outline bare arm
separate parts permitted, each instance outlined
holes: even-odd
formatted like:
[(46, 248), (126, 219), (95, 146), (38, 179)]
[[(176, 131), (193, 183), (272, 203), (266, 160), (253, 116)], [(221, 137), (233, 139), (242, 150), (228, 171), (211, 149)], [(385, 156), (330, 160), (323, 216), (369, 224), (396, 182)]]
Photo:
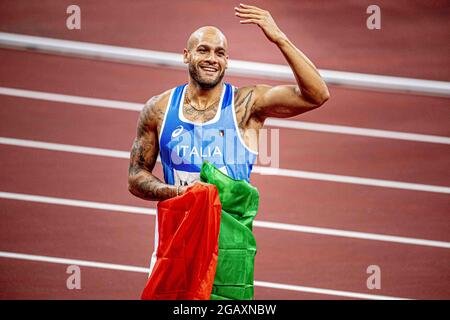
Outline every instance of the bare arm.
[(267, 117), (291, 117), (311, 110), (320, 106), (329, 99), (329, 95), (328, 88), (314, 65), (286, 36), (278, 27), (269, 12), (253, 6), (243, 5), (238, 8), (235, 8), (237, 16), (245, 20), (241, 20), (241, 24), (256, 24), (262, 29), (266, 36), (271, 42), (275, 43), (282, 53), (292, 70), (296, 79), (297, 85), (288, 85), (270, 86), (260, 85), (256, 86), (254, 91), (255, 101), (252, 108), (251, 113), (258, 116), (263, 119)]
[(152, 174), (156, 161), (159, 150), (157, 130), (157, 123), (159, 115), (156, 104), (157, 98), (152, 98), (146, 104), (142, 110), (139, 117), (137, 127), (137, 135), (135, 139), (131, 150), (129, 167), (128, 182), (128, 189), (133, 195), (146, 200), (150, 200), (159, 201), (171, 198), (177, 196), (177, 187), (164, 183)]

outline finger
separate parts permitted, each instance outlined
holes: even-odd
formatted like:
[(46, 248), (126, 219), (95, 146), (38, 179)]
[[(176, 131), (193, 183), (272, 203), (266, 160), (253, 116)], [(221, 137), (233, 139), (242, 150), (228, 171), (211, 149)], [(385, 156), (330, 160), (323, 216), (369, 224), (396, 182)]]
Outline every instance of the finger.
[(243, 13), (261, 13), (260, 11), (252, 9), (240, 8), (236, 7), (234, 8), (236, 12), (237, 11)]
[(241, 18), (250, 19), (260, 19), (261, 17), (260, 15), (252, 14), (244, 14), (236, 13), (236, 17), (237, 16)]
[(242, 4), (241, 2), (240, 7), (248, 9), (252, 9), (256, 10), (263, 11), (263, 9), (259, 8), (258, 7), (245, 4)]
[(247, 19), (245, 20), (240, 20), (240, 23), (243, 24), (259, 24), (259, 20), (255, 19)]

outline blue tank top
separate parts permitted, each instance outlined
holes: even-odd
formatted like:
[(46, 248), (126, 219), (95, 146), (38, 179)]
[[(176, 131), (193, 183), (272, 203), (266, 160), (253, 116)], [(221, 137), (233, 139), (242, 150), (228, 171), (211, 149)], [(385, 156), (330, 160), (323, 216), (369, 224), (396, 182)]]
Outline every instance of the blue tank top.
[(185, 118), (183, 112), (184, 98), (187, 86), (186, 84), (177, 87), (172, 90), (162, 125), (159, 138), (160, 158), (162, 162), (165, 182), (172, 185), (187, 185), (199, 180), (202, 163), (207, 160), (230, 177), (234, 179), (249, 181), (251, 171), (258, 153), (250, 149), (245, 145), (238, 128), (234, 104), (234, 89), (232, 85), (224, 83), (220, 101), (215, 117), (205, 123), (195, 123)]

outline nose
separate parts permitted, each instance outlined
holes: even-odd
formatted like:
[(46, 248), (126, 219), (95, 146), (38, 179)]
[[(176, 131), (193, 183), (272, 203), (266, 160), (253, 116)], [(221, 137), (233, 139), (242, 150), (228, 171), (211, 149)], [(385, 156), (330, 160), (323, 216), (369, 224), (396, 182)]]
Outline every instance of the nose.
[(205, 60), (212, 64), (218, 63), (217, 61), (217, 57), (214, 51), (210, 52), (209, 53), (206, 57)]

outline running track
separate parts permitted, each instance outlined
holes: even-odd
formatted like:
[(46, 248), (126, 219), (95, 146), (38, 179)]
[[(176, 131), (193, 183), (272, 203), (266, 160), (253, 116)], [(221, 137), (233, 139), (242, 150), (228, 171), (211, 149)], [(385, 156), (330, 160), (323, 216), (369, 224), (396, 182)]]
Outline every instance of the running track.
[[(0, 137), (22, 140), (1, 140), (0, 207), (0, 299), (137, 299), (146, 281), (145, 269), (153, 249), (154, 216), (149, 215), (156, 204), (135, 198), (127, 192), (127, 153), (133, 141), (138, 112), (0, 95)], [(257, 299), (317, 299), (358, 298), (353, 293), (419, 299), (450, 299), (450, 243), (449, 194), (442, 192), (431, 192), (254, 173), (251, 181), (260, 190), (261, 200), (255, 233), (258, 245), (255, 272)], [(443, 24), (447, 16), (437, 1), (431, 6), (381, 3), (384, 29), (376, 35), (364, 27), (366, 5), (343, 0), (341, 5), (297, 4), (295, 0), (275, 3), (272, 13), (294, 42), (321, 68), (449, 81), (448, 44), (442, 45), (449, 35)], [(0, 31), (174, 52), (183, 47), (186, 36), (184, 32), (213, 21), (199, 0), (188, 5), (154, 1), (150, 6), (143, 1), (131, 7), (119, 8), (113, 0), (100, 5), (81, 1), (83, 30), (70, 32), (65, 27), (65, 9), (70, 2), (53, 5), (48, 0), (32, 5), (24, 1), (3, 1), (0, 10)], [(280, 167), (284, 169), (446, 187), (450, 187), (450, 152), (448, 144), (432, 143), (280, 128)], [(181, 71), (74, 58), (0, 48), (0, 87), (142, 103), (151, 96), (185, 81), (186, 73)], [(450, 137), (449, 99), (444, 98), (358, 90), (331, 86), (332, 98), (324, 107), (292, 120)], [(214, 18), (214, 24), (224, 29), (232, 46), (230, 54), (237, 59), (283, 64), (282, 58), (255, 29), (240, 27), (233, 18), (231, 2), (220, 2), (208, 10), (229, 10), (231, 14)], [(69, 152), (27, 147), (10, 141), (53, 142), (58, 149), (63, 145), (90, 147), (121, 151), (114, 156), (83, 154), (69, 146)], [(82, 272), (82, 290), (67, 290), (65, 268), (70, 264), (80, 264)], [(381, 290), (368, 290), (366, 267), (377, 264), (381, 268), (382, 286)], [(374, 234), (436, 241), (435, 245), (373, 240), (363, 238)], [(145, 208), (139, 213), (131, 213), (129, 208), (101, 208), (91, 202)], [(114, 264), (113, 269), (84, 266), (73, 259)], [(72, 259), (61, 263), (38, 261), (38, 256)], [(239, 86), (256, 80), (228, 77), (227, 81)], [(27, 202), (25, 195), (50, 197), (59, 204), (46, 203), (41, 197)], [(425, 22), (423, 28), (404, 22), (419, 16)], [(72, 205), (66, 199), (87, 201), (93, 206)], [(341, 23), (328, 28), (331, 11)], [(342, 230), (363, 233), (362, 238), (345, 236)], [(290, 230), (271, 224), (266, 228), (262, 222), (286, 223)], [(293, 226), (321, 228), (311, 233)], [(266, 282), (296, 286), (277, 288)], [(138, 267), (130, 271), (120, 270), (122, 265)], [(341, 230), (337, 235), (323, 234), (332, 229)], [(195, 8), (198, 14), (183, 20)], [(157, 164), (155, 171), (161, 177), (161, 166)], [(31, 255), (11, 257), (5, 253)], [(260, 6), (268, 7), (267, 2), (259, 1)], [(322, 289), (311, 293), (310, 287)]]

